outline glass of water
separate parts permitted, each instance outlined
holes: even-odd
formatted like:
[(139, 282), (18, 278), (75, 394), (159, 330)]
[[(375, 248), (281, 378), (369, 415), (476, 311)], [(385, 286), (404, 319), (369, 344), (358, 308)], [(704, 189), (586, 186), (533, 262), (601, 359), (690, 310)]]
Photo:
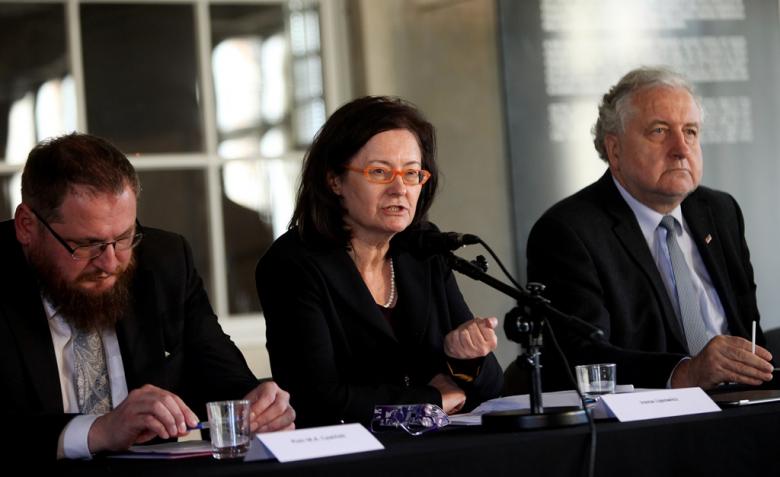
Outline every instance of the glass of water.
[(595, 364), (579, 365), (575, 367), (578, 388), (583, 395), (587, 398), (595, 399), (604, 394), (614, 393), (616, 381), (616, 365), (613, 363), (602, 363), (600, 364)]
[(249, 449), (250, 441), (250, 402), (246, 400), (233, 400), (229, 401), (207, 402), (207, 408), (213, 457), (217, 459), (229, 459), (243, 457)]

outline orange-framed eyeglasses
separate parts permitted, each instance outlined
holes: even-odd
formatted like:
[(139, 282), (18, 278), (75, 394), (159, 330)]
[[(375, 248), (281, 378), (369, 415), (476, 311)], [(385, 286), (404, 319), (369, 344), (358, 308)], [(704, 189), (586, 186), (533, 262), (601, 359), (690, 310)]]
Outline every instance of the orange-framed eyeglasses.
[(373, 183), (388, 184), (392, 182), (396, 176), (400, 176), (404, 184), (409, 185), (422, 185), (426, 183), (432, 174), (429, 171), (421, 169), (403, 169), (395, 170), (385, 166), (373, 165), (362, 169), (349, 166), (344, 167), (350, 171), (362, 173), (368, 181)]

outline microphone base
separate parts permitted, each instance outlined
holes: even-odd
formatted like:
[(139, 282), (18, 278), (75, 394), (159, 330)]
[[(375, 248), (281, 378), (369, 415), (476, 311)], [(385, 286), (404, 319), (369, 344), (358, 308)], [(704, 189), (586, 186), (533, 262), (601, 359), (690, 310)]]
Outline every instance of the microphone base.
[(492, 431), (512, 431), (564, 427), (583, 425), (588, 422), (586, 411), (578, 407), (546, 407), (542, 414), (533, 414), (530, 410), (502, 411), (482, 414), (482, 426)]

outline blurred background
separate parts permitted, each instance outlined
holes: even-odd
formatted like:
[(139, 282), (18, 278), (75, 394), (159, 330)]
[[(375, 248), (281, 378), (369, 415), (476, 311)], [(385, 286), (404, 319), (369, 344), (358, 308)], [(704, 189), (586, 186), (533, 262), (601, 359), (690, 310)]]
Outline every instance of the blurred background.
[[(41, 139), (75, 130), (106, 136), (127, 154), (141, 174), (140, 223), (180, 232), (191, 241), (197, 264), (223, 327), (241, 347), (258, 376), (269, 376), (264, 323), (254, 287), (254, 265), (272, 241), (287, 229), (304, 151), (328, 115), (351, 98), (367, 94), (398, 95), (417, 104), (437, 128), (443, 185), (429, 217), (443, 229), (477, 234), (486, 240), (519, 279), (525, 281), (525, 243), (532, 224), (547, 207), (599, 177), (606, 169), (593, 148), (590, 133), (600, 96), (632, 67), (665, 64), (689, 76), (703, 96), (706, 118), (704, 131), (705, 184), (732, 192), (744, 209), (765, 329), (780, 327), (779, 300), (774, 289), (780, 263), (774, 242), (780, 234), (779, 191), (780, 28), (777, 0), (631, 0), (240, 0), (0, 1), (0, 220), (9, 219), (20, 200), (19, 177), (28, 151)], [(513, 301), (468, 278), (457, 278), (474, 313), (503, 318)], [(498, 358), (505, 367), (516, 357), (517, 347), (501, 335)], [(472, 246), (458, 253), (469, 259), (482, 252)]]

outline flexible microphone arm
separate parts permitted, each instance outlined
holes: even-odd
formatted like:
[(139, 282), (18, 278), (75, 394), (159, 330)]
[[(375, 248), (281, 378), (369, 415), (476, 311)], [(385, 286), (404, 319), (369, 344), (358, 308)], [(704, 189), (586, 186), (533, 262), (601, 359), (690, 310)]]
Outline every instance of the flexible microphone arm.
[(605, 340), (603, 331), (578, 317), (566, 314), (552, 306), (549, 300), (539, 295), (533, 295), (523, 290), (511, 286), (489, 275), (481, 269), (467, 260), (450, 252), (443, 255), (446, 261), (451, 268), (475, 280), (479, 281), (516, 300), (524, 306), (541, 308), (545, 314), (563, 322), (569, 327), (581, 335), (595, 341), (601, 341)]

